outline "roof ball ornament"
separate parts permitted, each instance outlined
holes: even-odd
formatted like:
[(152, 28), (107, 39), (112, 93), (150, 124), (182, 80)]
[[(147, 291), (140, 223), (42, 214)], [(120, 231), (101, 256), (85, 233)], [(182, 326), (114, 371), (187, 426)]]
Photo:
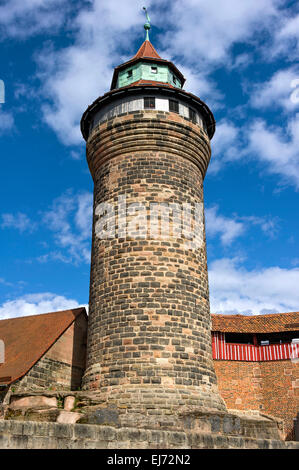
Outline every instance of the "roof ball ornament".
[(147, 10), (146, 6), (145, 8), (144, 6), (143, 9), (145, 12), (146, 17), (147, 21), (144, 25), (144, 29), (146, 30), (146, 40), (149, 40), (149, 31), (151, 27), (150, 20)]

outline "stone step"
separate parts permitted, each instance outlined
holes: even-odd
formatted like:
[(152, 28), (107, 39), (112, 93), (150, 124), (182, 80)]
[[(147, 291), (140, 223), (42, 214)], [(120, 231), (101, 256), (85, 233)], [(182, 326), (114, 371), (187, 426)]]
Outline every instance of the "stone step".
[(289, 442), (273, 439), (256, 439), (251, 437), (237, 436), (225, 436), (220, 434), (199, 432), (182, 432), (155, 430), (146, 430), (127, 428), (115, 428), (108, 426), (73, 424), (59, 424), (59, 423), (7, 421), (1, 420), (0, 425), (0, 449), (8, 448), (13, 449), (299, 449), (299, 442)]

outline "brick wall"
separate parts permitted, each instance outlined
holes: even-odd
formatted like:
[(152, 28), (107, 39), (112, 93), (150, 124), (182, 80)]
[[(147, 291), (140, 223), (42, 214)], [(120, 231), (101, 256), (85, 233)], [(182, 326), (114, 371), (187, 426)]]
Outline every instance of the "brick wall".
[(248, 362), (214, 360), (214, 365), (218, 380), (218, 385), (220, 393), (224, 399), (228, 408), (233, 409), (246, 410), (250, 409), (257, 410), (276, 417), (283, 419), (285, 424), (285, 435), (286, 439), (290, 440), (294, 439), (294, 431), (293, 420), (297, 415), (299, 407), (299, 364), (290, 361)]
[(270, 361), (260, 363), (262, 382), (263, 405), (265, 412), (284, 419), (286, 426), (286, 439), (294, 439), (293, 419), (296, 418), (299, 408), (299, 364), (289, 361)]
[[(114, 238), (103, 240), (95, 237), (95, 225), (98, 219), (94, 213), (91, 270), (87, 364), (84, 385), (86, 389), (99, 390), (103, 398), (103, 403), (112, 402), (130, 411), (134, 409), (140, 412), (159, 415), (185, 405), (201, 407), (208, 409), (225, 409), (218, 392), (211, 351), (209, 299), (205, 239), (201, 248), (193, 250), (185, 248), (186, 239), (170, 237), (166, 240), (143, 238)], [(203, 180), (210, 158), (209, 139), (202, 129), (174, 113), (144, 111), (125, 114), (104, 123), (93, 130), (87, 143), (87, 158), (94, 181), (94, 210), (101, 201), (117, 205), (118, 195), (126, 195), (127, 203), (140, 202), (146, 205), (147, 217), (150, 203), (203, 203)]]
[(81, 386), (81, 381), (85, 366), (87, 323), (85, 316), (81, 313), (72, 324), (35, 365), (31, 368), (27, 374), (16, 383), (12, 385), (14, 390), (27, 390), (39, 388), (48, 389), (75, 389)]

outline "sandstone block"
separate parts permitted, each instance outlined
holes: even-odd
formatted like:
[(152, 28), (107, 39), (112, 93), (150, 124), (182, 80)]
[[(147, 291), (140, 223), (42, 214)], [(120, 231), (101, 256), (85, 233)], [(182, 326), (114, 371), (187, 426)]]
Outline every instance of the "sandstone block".
[(75, 404), (75, 397), (73, 396), (67, 396), (64, 401), (64, 410), (66, 411), (70, 411), (74, 408)]
[(68, 411), (63, 410), (61, 411), (60, 411), (57, 421), (58, 423), (69, 424), (74, 424), (82, 417), (81, 413)]
[(36, 396), (29, 396), (20, 398), (16, 397), (13, 396), (10, 403), (9, 408), (15, 410), (27, 408), (35, 409), (50, 408), (57, 407), (57, 401), (56, 397)]

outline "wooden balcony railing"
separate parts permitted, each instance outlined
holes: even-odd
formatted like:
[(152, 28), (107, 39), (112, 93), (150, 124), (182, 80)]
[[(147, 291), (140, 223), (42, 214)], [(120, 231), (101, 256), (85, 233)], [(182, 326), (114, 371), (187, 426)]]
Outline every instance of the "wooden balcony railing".
[(224, 360), (247, 361), (266, 361), (289, 360), (299, 360), (299, 344), (293, 343), (274, 344), (266, 345), (254, 345), (230, 343), (225, 343), (225, 334), (220, 332), (212, 332), (212, 345), (213, 359)]

